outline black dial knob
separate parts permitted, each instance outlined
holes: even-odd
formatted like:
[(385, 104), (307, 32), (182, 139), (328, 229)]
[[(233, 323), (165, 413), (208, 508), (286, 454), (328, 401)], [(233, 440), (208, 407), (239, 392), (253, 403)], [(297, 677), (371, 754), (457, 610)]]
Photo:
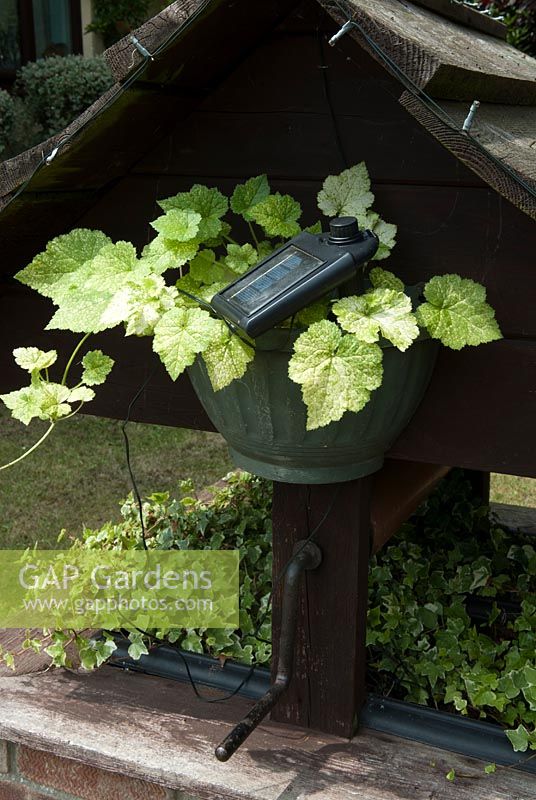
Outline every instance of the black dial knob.
[(329, 239), (330, 243), (341, 245), (350, 243), (361, 240), (361, 235), (358, 223), (355, 217), (348, 216), (335, 218), (330, 221), (330, 234)]

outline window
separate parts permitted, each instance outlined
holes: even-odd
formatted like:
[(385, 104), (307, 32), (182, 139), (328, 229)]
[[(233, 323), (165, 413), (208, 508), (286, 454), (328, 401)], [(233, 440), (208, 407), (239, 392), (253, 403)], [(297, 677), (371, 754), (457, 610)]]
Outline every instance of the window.
[(5, 70), (15, 70), (20, 66), (21, 60), (19, 29), (18, 0), (0, 0), (0, 69)]
[(0, 74), (5, 78), (12, 79), (17, 68), (24, 63), (52, 55), (65, 55), (82, 52), (82, 34), (80, 0), (0, 0)]
[(66, 55), (73, 52), (70, 8), (68, 0), (33, 0), (33, 21), (35, 48), (35, 58), (39, 59), (50, 55)]

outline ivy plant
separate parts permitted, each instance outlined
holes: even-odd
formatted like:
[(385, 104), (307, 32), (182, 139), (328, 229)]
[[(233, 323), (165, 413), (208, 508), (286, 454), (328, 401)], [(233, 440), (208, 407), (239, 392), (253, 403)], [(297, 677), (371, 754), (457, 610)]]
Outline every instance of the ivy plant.
[[(536, 750), (536, 607), (535, 598), (536, 552), (533, 537), (505, 531), (489, 517), (489, 509), (476, 501), (462, 471), (453, 471), (395, 538), (370, 561), (367, 637), (369, 689), (375, 693), (450, 711), (475, 719), (486, 719), (503, 727), (515, 751)], [(210, 500), (197, 500), (188, 482), (182, 485), (182, 498), (173, 500), (167, 493), (153, 494), (142, 505), (149, 549), (240, 549), (240, 629), (233, 631), (202, 629), (189, 630), (130, 632), (128, 644), (131, 657), (136, 659), (164, 641), (184, 649), (224, 659), (232, 658), (246, 664), (268, 665), (271, 655), (271, 619), (269, 603), (272, 580), (271, 521), (271, 483), (243, 473), (229, 475), (226, 487), (217, 489)], [(96, 530), (85, 529), (81, 539), (73, 539), (72, 547), (95, 549), (140, 549), (138, 505), (131, 497), (121, 505), (122, 521)], [(56, 666), (68, 665), (73, 645), (84, 669), (92, 669), (114, 654), (115, 644), (110, 633), (93, 642), (77, 633), (56, 632), (46, 651)], [(25, 645), (35, 647), (35, 637)], [(475, 604), (481, 608), (475, 618)]]
[[(79, 228), (52, 240), (16, 278), (54, 302), (56, 310), (46, 329), (69, 330), (87, 336), (121, 325), (127, 336), (152, 336), (154, 346), (173, 381), (198, 358), (203, 358), (215, 392), (242, 377), (255, 357), (255, 342), (237, 334), (211, 309), (212, 296), (300, 231), (321, 232), (321, 223), (303, 227), (301, 206), (292, 196), (272, 192), (265, 174), (237, 185), (229, 199), (216, 188), (196, 184), (189, 190), (158, 202), (163, 213), (150, 223), (157, 235), (139, 254), (130, 242), (113, 242), (103, 232)], [(405, 352), (423, 332), (454, 349), (490, 342), (502, 337), (492, 309), (487, 303), (485, 289), (474, 281), (451, 274), (434, 277), (425, 284), (419, 302), (414, 302), (397, 276), (373, 263), (367, 267), (364, 294), (344, 296), (335, 291), (301, 311), (295, 321), (286, 321), (283, 326), (296, 325), (294, 351), (289, 362), (289, 378), (300, 385), (307, 410), (307, 428), (313, 430), (340, 419), (346, 411), (359, 412), (382, 382), (383, 347), (388, 343)], [(318, 196), (318, 207), (328, 217), (343, 215), (356, 216), (361, 227), (373, 230), (380, 244), (373, 262), (386, 260), (395, 244), (397, 227), (383, 220), (372, 207), (374, 200), (367, 168), (363, 162), (326, 179)], [(70, 413), (69, 404), (91, 400), (85, 381), (75, 388), (76, 396), (67, 395), (67, 389), (48, 382), (46, 367), (33, 369), (31, 386), (1, 397), (16, 418), (27, 424), (35, 416), (54, 421)], [(232, 236), (232, 226), (239, 222), (249, 232), (250, 242)]]

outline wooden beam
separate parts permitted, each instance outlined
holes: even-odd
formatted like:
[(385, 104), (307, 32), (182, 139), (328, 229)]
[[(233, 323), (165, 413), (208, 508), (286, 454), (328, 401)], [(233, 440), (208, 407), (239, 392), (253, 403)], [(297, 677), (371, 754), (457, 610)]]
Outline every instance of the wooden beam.
[[(250, 706), (250, 702), (235, 697), (231, 702), (208, 705), (194, 696), (190, 685), (105, 667), (92, 674), (74, 674), (57, 669), (41, 676), (0, 678), (0, 738), (127, 776), (157, 783), (203, 800), (355, 800), (528, 800), (534, 798), (534, 776), (514, 769), (498, 769), (494, 776), (484, 775), (484, 762), (367, 729), (349, 743), (334, 737), (266, 722), (257, 730), (227, 765), (219, 763), (213, 755), (213, 747)], [(445, 780), (445, 774), (453, 768), (458, 776), (455, 783)]]
[[(276, 483), (274, 487), (273, 525), (274, 537), (274, 577), (278, 576), (290, 557), (296, 542), (307, 538), (316, 526), (320, 526), (315, 540), (322, 551), (323, 561), (319, 568), (305, 575), (299, 608), (295, 674), (291, 686), (272, 713), (273, 720), (294, 724), (349, 738), (356, 728), (356, 717), (365, 699), (365, 669), (366, 661), (365, 640), (368, 591), (368, 564), (370, 544), (370, 498), (372, 482), (370, 477), (341, 484), (308, 486)], [(277, 664), (278, 646), (281, 624), (281, 585), (274, 598), (273, 637), (275, 656), (272, 663)]]

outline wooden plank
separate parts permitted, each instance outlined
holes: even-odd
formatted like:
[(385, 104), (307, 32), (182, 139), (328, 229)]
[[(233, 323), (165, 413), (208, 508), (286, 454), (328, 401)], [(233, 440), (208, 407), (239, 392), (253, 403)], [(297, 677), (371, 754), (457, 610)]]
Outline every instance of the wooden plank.
[(531, 508), (500, 503), (491, 503), (491, 511), (496, 517), (500, 526), (515, 531), (536, 536), (536, 508)]
[[(534, 188), (534, 159), (532, 155), (527, 155), (527, 163), (519, 173), (520, 164), (517, 147), (513, 147), (513, 154), (508, 152), (504, 165), (493, 152), (502, 149), (496, 142), (490, 153), (475, 140), (460, 129), (445, 121), (407, 90), (401, 97), (401, 103), (442, 145), (456, 156), (460, 163), (469, 167), (490, 186), (529, 216), (532, 220), (536, 220), (536, 202)], [(495, 134), (497, 139), (515, 137), (516, 121), (513, 122), (514, 132), (499, 130)], [(514, 113), (514, 120), (518, 120), (518, 115)], [(463, 81), (462, 75), (459, 82)]]
[[(459, 352), (441, 350), (431, 384), (416, 415), (391, 450), (390, 456), (399, 459), (457, 466), (490, 472), (499, 472), (536, 477), (536, 454), (534, 449), (536, 410), (536, 343), (531, 341), (506, 340), (477, 348), (467, 348)], [(108, 332), (95, 337), (91, 343), (119, 360), (108, 382), (98, 394), (98, 399), (87, 407), (90, 412), (123, 419), (129, 403), (148, 375), (155, 373), (131, 416), (136, 421), (213, 430), (185, 375), (175, 383), (170, 380), (152, 352), (149, 339), (125, 338), (118, 332)], [(0, 377), (0, 391), (5, 392), (21, 387), (21, 373), (12, 360), (10, 353), (14, 347), (31, 345), (59, 349), (65, 359), (77, 337), (59, 332), (44, 332), (43, 328), (50, 317), (50, 304), (22, 287), (0, 285), (0, 327), (3, 367)]]
[[(227, 703), (208, 705), (196, 699), (190, 686), (106, 668), (93, 675), (74, 675), (60, 671), (32, 678), (0, 678), (0, 738), (186, 792), (202, 800), (373, 800), (530, 800), (534, 797), (534, 776), (503, 769), (491, 776), (484, 775), (484, 763), (410, 741), (365, 730), (350, 742), (335, 737), (267, 722), (258, 729), (228, 764), (221, 765), (213, 756), (213, 748), (250, 705), (236, 698)], [(453, 785), (444, 778), (451, 768), (460, 776)]]
[(322, 178), (345, 165), (336, 149), (330, 104), (336, 117), (348, 165), (365, 159), (375, 179), (384, 181), (445, 182), (474, 185), (482, 183), (467, 169), (460, 169), (456, 161), (427, 134), (399, 104), (400, 86), (363, 50), (348, 38), (335, 49), (321, 43), (317, 35), (289, 36), (274, 32), (237, 67), (205, 100), (183, 125), (178, 125), (162, 145), (155, 148), (136, 165), (134, 170), (175, 175), (209, 174), (222, 176), (259, 173), (259, 165), (273, 174), (288, 177)]
[[(146, 389), (133, 408), (131, 416), (132, 421), (149, 422), (193, 429), (214, 430), (185, 375), (173, 384), (158, 357), (153, 353), (150, 338), (126, 337), (118, 330), (95, 335), (88, 344), (88, 349), (100, 348), (117, 362), (105, 386), (101, 386), (96, 398), (85, 410), (91, 414), (124, 420), (130, 403), (145, 381), (150, 378)], [(80, 336), (61, 331), (43, 331), (52, 313), (52, 303), (21, 287), (0, 285), (0, 327), (3, 366), (0, 381), (1, 391), (10, 391), (21, 387), (24, 377), (10, 355), (15, 346), (37, 346), (46, 349), (55, 349), (59, 352), (58, 377)]]
[[(536, 107), (515, 106), (481, 102), (471, 128), (471, 142), (477, 141), (481, 146), (501, 163), (513, 169), (536, 189), (536, 154), (534, 133), (536, 129)], [(468, 112), (467, 104), (442, 101), (441, 107), (452, 123), (453, 128), (461, 131)], [(452, 141), (458, 138), (453, 136)], [(464, 140), (458, 140), (460, 144)]]
[[(324, 554), (321, 566), (305, 575), (298, 619), (295, 677), (289, 689), (272, 713), (272, 719), (348, 737), (355, 731), (356, 718), (365, 698), (365, 671), (366, 659), (365, 640), (368, 585), (367, 575), (370, 546), (370, 504), (371, 480), (367, 478), (330, 486), (305, 486), (274, 483), (273, 529), (274, 533), (274, 581), (291, 556), (296, 542), (307, 539), (313, 530), (323, 521), (315, 540)], [(274, 668), (277, 663), (279, 637), (281, 630), (281, 587), (274, 599), (273, 642), (275, 651)]]
[[(504, 334), (511, 338), (536, 337), (536, 283), (534, 279), (533, 253), (536, 249), (536, 227), (532, 221), (493, 192), (485, 189), (436, 186), (383, 184), (375, 181), (373, 187), (376, 197), (375, 206), (386, 220), (394, 222), (398, 225), (397, 245), (386, 265), (408, 283), (418, 283), (438, 274), (455, 272), (484, 284)], [(131, 177), (120, 184), (79, 221), (82, 226), (102, 228), (113, 238), (132, 239), (141, 248), (154, 233), (147, 221), (157, 215), (156, 200), (187, 189), (195, 182), (217, 185), (229, 195), (236, 183), (252, 173), (240, 173), (241, 164), (235, 162), (234, 178), (223, 178), (207, 173), (190, 177), (152, 176)], [(320, 217), (315, 198), (322, 182), (321, 177), (313, 181), (280, 179), (276, 176), (272, 181), (274, 190), (292, 193), (303, 204), (305, 224), (310, 224)], [(133, 198), (137, 198), (128, 215), (117, 215), (114, 210), (122, 207)], [(257, 165), (259, 172), (268, 165), (261, 163)]]
[(477, 348), (466, 348), (458, 353), (442, 348), (431, 383), (417, 412), (390, 452), (389, 457), (413, 460), (424, 460), (435, 463), (536, 478), (536, 459), (534, 451), (536, 436), (536, 343), (528, 341), (500, 341)]
[[(536, 337), (536, 286), (532, 254), (536, 248), (536, 227), (533, 222), (490, 190), (432, 186), (404, 186), (375, 183), (376, 206), (386, 219), (398, 224), (397, 245), (388, 263), (388, 267), (409, 283), (417, 283), (438, 274), (456, 272), (481, 282), (487, 287), (489, 300), (495, 309), (504, 334), (509, 337)], [(78, 220), (77, 225), (104, 229), (113, 239), (131, 239), (141, 249), (155, 233), (148, 223), (159, 214), (156, 200), (187, 189), (196, 181), (218, 186), (229, 195), (236, 183), (249, 175), (237, 172), (236, 177), (223, 179), (209, 174), (181, 177), (136, 176), (122, 181)], [(30, 232), (26, 243), (16, 228), (6, 233), (3, 245), (4, 263), (11, 274), (26, 265), (48, 240), (46, 206), (41, 217), (36, 218), (39, 234)], [(272, 180), (274, 190), (292, 193), (303, 203), (305, 223), (311, 223), (320, 217), (315, 200), (322, 181), (276, 180)], [(116, 213), (121, 208), (128, 208), (128, 213)]]
[[(14, 655), (15, 659), (15, 672), (4, 663), (0, 663), (0, 677), (5, 676), (32, 674), (41, 672), (50, 668), (50, 657), (43, 652), (37, 653), (31, 649), (24, 650), (22, 646), (26, 638), (26, 630), (20, 629), (12, 629), (4, 630), (0, 629), (0, 645), (3, 653), (10, 653)], [(31, 631), (31, 635), (39, 639), (43, 644), (43, 648), (53, 643), (50, 636), (44, 637), (42, 629), (35, 629)]]
[[(433, 96), (470, 102), (476, 98), (486, 101), (533, 105), (536, 100), (536, 86), (533, 61), (505, 42), (475, 33), (410, 2), (393, 0), (350, 0), (349, 3), (354, 10), (353, 18), (413, 82)], [(346, 20), (339, 5), (327, 0), (319, 1), (340, 23)], [(360, 32), (354, 29), (348, 34), (368, 48)]]
[[(346, 165), (334, 144), (334, 129), (332, 120), (327, 110), (323, 113), (282, 111), (242, 112), (198, 112), (191, 114), (180, 130), (172, 134), (146, 158), (140, 161), (135, 171), (182, 176), (212, 175), (225, 178), (241, 174), (251, 176), (263, 171), (282, 178), (323, 180), (327, 175), (340, 172)], [(339, 117), (338, 125), (346, 163), (352, 165), (365, 159), (373, 180), (390, 183), (404, 183), (482, 185), (480, 181), (466, 171), (457, 168), (456, 163), (446, 150), (435, 146), (426, 131), (411, 122), (401, 108), (394, 105), (392, 113), (383, 106), (367, 107), (364, 102), (360, 114)], [(359, 95), (359, 86), (355, 86), (355, 94)]]

